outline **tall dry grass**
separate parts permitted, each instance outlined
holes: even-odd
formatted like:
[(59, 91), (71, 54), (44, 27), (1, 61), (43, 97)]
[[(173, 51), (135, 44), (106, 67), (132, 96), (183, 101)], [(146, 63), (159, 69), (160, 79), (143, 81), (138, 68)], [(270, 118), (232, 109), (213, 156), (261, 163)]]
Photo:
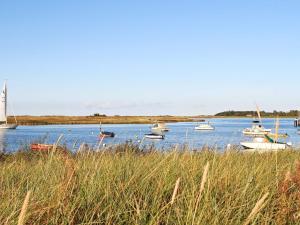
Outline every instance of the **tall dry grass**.
[(300, 156), (299, 151), (288, 151), (276, 153), (250, 154), (235, 152), (219, 153), (211, 151), (194, 152), (186, 151), (173, 151), (161, 152), (153, 150), (149, 152), (139, 152), (137, 148), (128, 146), (124, 148), (118, 148), (107, 151), (93, 152), (88, 151), (75, 154), (54, 152), (50, 154), (43, 154), (28, 152), (0, 156), (0, 224), (18, 224), (22, 207), (25, 203), (24, 198), (30, 190), (30, 200), (26, 201), (26, 207), (22, 222), (28, 224), (295, 224), (300, 223), (300, 168), (299, 163), (295, 162)]

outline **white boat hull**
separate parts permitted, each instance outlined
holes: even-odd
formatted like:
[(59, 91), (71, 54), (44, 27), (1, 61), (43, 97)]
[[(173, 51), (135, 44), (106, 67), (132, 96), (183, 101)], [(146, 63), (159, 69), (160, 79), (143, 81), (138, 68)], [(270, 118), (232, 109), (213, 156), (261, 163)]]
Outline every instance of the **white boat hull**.
[(213, 127), (195, 127), (195, 130), (215, 130), (215, 128)]
[(259, 150), (283, 150), (288, 148), (288, 145), (283, 143), (264, 143), (246, 142), (241, 142), (240, 145), (246, 149)]
[(166, 137), (163, 135), (159, 135), (151, 134), (147, 134), (146, 133), (145, 138), (152, 139), (163, 139)]
[(0, 129), (15, 129), (19, 126), (17, 124), (0, 124)]

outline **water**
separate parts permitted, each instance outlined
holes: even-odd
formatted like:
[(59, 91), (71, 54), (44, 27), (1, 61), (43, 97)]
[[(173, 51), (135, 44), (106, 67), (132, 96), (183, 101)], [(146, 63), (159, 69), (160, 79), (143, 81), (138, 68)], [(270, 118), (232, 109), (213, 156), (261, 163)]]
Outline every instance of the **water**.
[[(137, 143), (141, 140), (143, 145), (149, 145), (153, 144), (161, 149), (170, 147), (171, 146), (187, 144), (192, 148), (199, 148), (205, 145), (223, 148), (228, 144), (237, 145), (246, 138), (242, 134), (242, 130), (247, 127), (251, 127), (252, 119), (229, 119), (211, 119), (210, 122), (216, 127), (215, 131), (195, 131), (194, 127), (198, 124), (194, 122), (188, 123), (171, 123), (167, 124), (171, 131), (166, 134), (165, 140), (149, 140), (143, 139), (144, 134), (149, 133), (150, 129), (150, 125), (103, 125), (102, 128), (107, 131), (111, 131), (116, 133), (116, 137), (112, 139), (108, 138), (102, 142), (108, 145), (123, 143), (129, 140)], [(49, 125), (47, 126), (21, 126), (14, 130), (6, 130), (0, 132), (0, 150), (5, 150), (9, 152), (17, 150), (33, 142), (50, 143), (55, 143), (62, 134), (61, 144), (66, 145), (75, 152), (82, 143), (86, 143), (91, 146), (97, 146), (99, 142), (98, 133), (99, 135), (99, 125)], [(300, 147), (300, 135), (297, 134), (297, 129), (293, 127), (293, 119), (280, 119), (280, 132), (288, 133), (291, 137), (287, 140), (292, 142), (295, 147)], [(275, 119), (264, 119), (263, 123), (266, 128), (274, 128)]]

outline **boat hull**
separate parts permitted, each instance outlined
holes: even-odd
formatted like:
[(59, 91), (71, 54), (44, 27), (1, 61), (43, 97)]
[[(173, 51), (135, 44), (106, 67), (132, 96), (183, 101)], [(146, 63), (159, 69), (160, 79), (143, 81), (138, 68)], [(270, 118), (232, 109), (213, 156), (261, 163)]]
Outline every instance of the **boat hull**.
[(32, 151), (48, 151), (52, 149), (53, 149), (53, 145), (45, 144), (40, 144), (34, 143), (33, 145), (32, 143), (30, 147)]
[(288, 148), (287, 144), (281, 143), (264, 143), (246, 142), (242, 142), (240, 143), (242, 147), (249, 150), (249, 149), (256, 150), (284, 150)]
[(16, 124), (0, 124), (0, 130), (3, 129), (15, 129), (19, 126)]
[(113, 132), (108, 132), (102, 131), (104, 132), (100, 132), (99, 137), (100, 138), (114, 138), (115, 137), (115, 133)]
[(163, 135), (151, 134), (147, 134), (146, 133), (145, 138), (152, 139), (163, 139), (166, 137)]
[(195, 127), (195, 130), (203, 130), (203, 131), (207, 130), (208, 131), (215, 130), (215, 128), (213, 127)]

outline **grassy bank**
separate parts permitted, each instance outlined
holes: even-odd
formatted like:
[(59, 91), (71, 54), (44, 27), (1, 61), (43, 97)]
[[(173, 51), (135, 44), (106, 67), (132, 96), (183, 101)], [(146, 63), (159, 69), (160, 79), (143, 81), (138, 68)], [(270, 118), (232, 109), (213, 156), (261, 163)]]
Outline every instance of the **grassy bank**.
[[(251, 117), (239, 116), (220, 116), (216, 117), (210, 116), (16, 116), (19, 125), (48, 125), (71, 124), (99, 124), (100, 122), (103, 124), (150, 124), (158, 122), (172, 123), (177, 122), (190, 122), (197, 121), (205, 119), (214, 118), (249, 118)], [(9, 117), (8, 120), (9, 123), (15, 123), (15, 117)], [(281, 117), (284, 118), (293, 118), (291, 117)], [(273, 118), (271, 117), (265, 117), (268, 118)]]
[(292, 224), (299, 223), (300, 192), (300, 163), (295, 163), (300, 157), (299, 151), (289, 151), (277, 153), (251, 154), (232, 152), (222, 154), (209, 151), (196, 152), (182, 151), (171, 151), (164, 153), (153, 151), (144, 153), (131, 146), (123, 146), (106, 152), (86, 152), (75, 154), (53, 154), (19, 153), (12, 155), (2, 155), (0, 159), (0, 224), (17, 224), (18, 220), (27, 224), (253, 224)]
[[(165, 122), (189, 122), (193, 121), (198, 117), (180, 116), (18, 116), (16, 117), (18, 124), (23, 125), (40, 125), (63, 124), (99, 124), (100, 122), (103, 124), (149, 124), (154, 123), (158, 121)], [(15, 119), (13, 117), (9, 117), (9, 122), (14, 123)]]

